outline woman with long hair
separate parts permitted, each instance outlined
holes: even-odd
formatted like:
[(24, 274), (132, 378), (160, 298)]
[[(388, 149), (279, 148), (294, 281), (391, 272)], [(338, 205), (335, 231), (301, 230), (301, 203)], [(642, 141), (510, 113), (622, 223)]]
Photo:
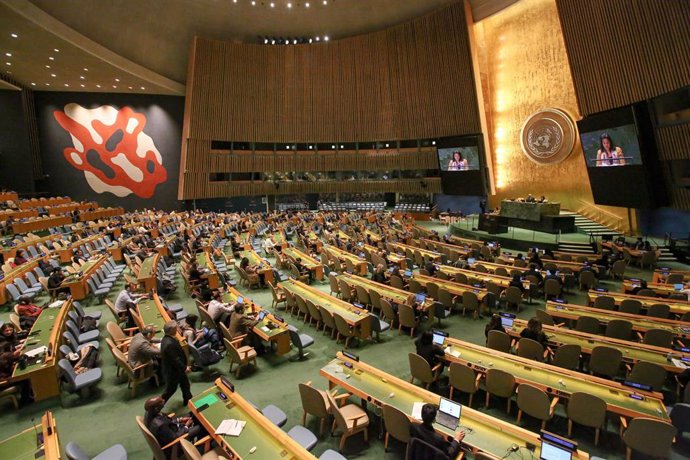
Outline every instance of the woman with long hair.
[(448, 170), (451, 171), (463, 170), (468, 168), (468, 164), (467, 160), (463, 158), (460, 151), (454, 151), (448, 165)]
[(625, 165), (625, 160), (623, 157), (623, 152), (621, 148), (615, 145), (611, 137), (608, 133), (602, 133), (600, 137), (600, 147), (597, 153), (596, 162), (596, 166), (621, 166)]

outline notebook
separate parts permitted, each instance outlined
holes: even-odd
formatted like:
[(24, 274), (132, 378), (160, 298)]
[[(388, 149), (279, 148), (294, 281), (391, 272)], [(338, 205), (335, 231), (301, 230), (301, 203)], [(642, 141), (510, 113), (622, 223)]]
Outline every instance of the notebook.
[(240, 435), (247, 422), (233, 419), (224, 419), (221, 423), (216, 430), (215, 433), (221, 435), (235, 436), (236, 437)]

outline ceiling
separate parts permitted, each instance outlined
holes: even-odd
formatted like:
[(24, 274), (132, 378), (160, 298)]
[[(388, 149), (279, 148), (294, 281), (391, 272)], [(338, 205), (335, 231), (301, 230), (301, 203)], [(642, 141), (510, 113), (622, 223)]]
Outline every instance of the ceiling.
[[(321, 42), (384, 29), (416, 18), (449, 4), (455, 0), (108, 0), (0, 0), (0, 70), (9, 73), (10, 78), (35, 90), (107, 92), (140, 92), (160, 94), (184, 94), (189, 46), (194, 35), (219, 40), (256, 43), (259, 36), (319, 38)], [(518, 0), (469, 0), (475, 22), (513, 3)]]

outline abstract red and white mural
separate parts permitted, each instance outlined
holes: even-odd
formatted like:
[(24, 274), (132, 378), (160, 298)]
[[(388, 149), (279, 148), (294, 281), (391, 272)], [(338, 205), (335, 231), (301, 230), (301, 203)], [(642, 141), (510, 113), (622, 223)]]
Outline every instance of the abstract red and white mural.
[(146, 116), (126, 106), (119, 109), (110, 105), (103, 105), (92, 109), (88, 109), (76, 103), (65, 104), (63, 111), (55, 110), (53, 115), (62, 128), (71, 135), (72, 145), (63, 150), (64, 156), (71, 166), (84, 172), (84, 176), (91, 189), (100, 194), (108, 192), (118, 197), (123, 197), (133, 194), (141, 198), (152, 198), (157, 186), (167, 181), (167, 172), (164, 166), (162, 157), (151, 136), (144, 132), (147, 121)]

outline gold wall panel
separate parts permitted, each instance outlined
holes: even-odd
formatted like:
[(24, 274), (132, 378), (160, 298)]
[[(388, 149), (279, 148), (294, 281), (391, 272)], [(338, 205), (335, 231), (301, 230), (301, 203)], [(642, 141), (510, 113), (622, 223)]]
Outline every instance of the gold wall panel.
[[(538, 165), (528, 159), (520, 149), (520, 133), (522, 125), (531, 114), (547, 107), (554, 107), (566, 111), (575, 121), (580, 119), (575, 92), (568, 61), (555, 0), (523, 0), (474, 25), (475, 37), (479, 46), (481, 78), (488, 116), (496, 192), (490, 199), (490, 205), (497, 206), (502, 199), (525, 196), (529, 193), (545, 196), (552, 201), (561, 201), (563, 209), (576, 210), (595, 210), (582, 150), (578, 140), (574, 151), (567, 159), (557, 165)], [(597, 207), (619, 219), (626, 219), (627, 211), (621, 208)]]

